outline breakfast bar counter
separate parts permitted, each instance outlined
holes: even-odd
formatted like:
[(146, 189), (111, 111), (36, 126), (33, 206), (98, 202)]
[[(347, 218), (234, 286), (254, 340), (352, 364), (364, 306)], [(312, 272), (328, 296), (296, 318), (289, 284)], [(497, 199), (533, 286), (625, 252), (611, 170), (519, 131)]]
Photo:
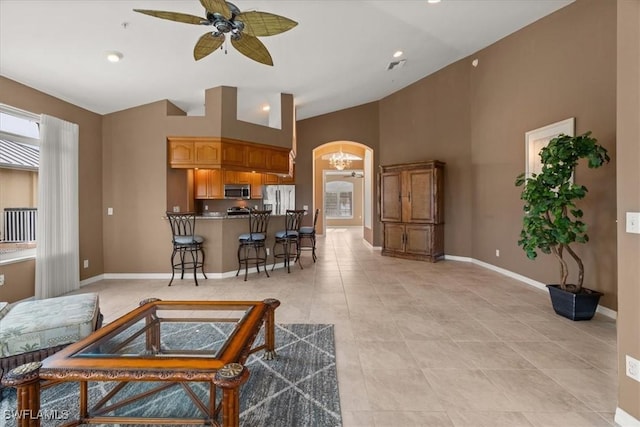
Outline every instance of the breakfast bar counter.
[[(249, 232), (249, 215), (219, 215), (211, 214), (196, 217), (195, 233), (204, 238), (203, 248), (205, 255), (204, 272), (212, 278), (219, 278), (233, 276), (238, 269), (237, 251), (239, 235)], [(285, 228), (285, 215), (271, 215), (268, 228), (266, 247), (269, 251), (268, 260), (268, 269), (273, 261), (271, 250), (274, 245), (274, 233)], [(250, 272), (255, 272), (255, 268), (250, 268)], [(190, 273), (185, 273), (185, 277), (189, 277)]]

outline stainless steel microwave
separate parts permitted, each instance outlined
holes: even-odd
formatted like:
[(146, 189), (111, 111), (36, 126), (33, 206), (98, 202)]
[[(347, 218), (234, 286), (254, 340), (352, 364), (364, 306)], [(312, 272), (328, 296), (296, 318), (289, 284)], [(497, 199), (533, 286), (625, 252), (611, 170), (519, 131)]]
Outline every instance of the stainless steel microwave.
[(250, 199), (251, 196), (250, 185), (224, 185), (224, 199)]

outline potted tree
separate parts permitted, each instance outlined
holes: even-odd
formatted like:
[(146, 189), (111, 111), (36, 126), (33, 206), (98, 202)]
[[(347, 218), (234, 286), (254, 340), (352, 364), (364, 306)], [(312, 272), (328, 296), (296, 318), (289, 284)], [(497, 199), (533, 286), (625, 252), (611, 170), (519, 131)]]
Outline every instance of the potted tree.
[[(524, 186), (521, 197), (524, 202), (523, 226), (518, 243), (523, 249), (529, 259), (536, 259), (538, 250), (546, 254), (553, 254), (560, 264), (560, 283), (547, 285), (555, 312), (572, 320), (590, 320), (595, 313), (601, 293), (583, 287), (584, 273), (584, 264), (571, 245), (575, 243), (586, 243), (588, 239), (586, 224), (582, 221), (583, 211), (576, 206), (576, 201), (585, 198), (587, 191), (587, 187), (573, 183), (573, 172), (580, 159), (587, 159), (589, 168), (598, 168), (610, 160), (606, 149), (597, 143), (596, 139), (591, 136), (591, 131), (578, 136), (560, 135), (552, 140), (540, 152), (542, 168), (539, 174), (526, 178), (524, 173), (519, 175), (515, 181), (516, 186)], [(577, 282), (568, 284), (569, 266), (568, 257), (574, 260), (578, 268)]]

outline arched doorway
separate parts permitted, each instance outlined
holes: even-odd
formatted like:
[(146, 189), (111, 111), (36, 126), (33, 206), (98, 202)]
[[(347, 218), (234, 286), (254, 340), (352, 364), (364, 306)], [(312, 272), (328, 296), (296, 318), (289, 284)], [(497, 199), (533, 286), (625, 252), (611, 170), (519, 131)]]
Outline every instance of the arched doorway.
[[(329, 224), (359, 226), (363, 228), (363, 239), (373, 245), (374, 186), (373, 155), (373, 150), (367, 146), (353, 141), (332, 141), (317, 147), (313, 150), (313, 207), (321, 209), (317, 227), (318, 233), (324, 234)], [(341, 154), (349, 160), (348, 165), (330, 161)], [(327, 192), (327, 183), (340, 182), (336, 184), (329, 184), (330, 188)], [(349, 192), (350, 185), (354, 186)]]

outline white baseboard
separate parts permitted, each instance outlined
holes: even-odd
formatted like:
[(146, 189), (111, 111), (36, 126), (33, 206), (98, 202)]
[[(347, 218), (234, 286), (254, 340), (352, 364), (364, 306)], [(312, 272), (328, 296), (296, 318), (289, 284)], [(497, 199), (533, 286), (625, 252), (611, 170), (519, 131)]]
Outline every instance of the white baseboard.
[[(465, 257), (450, 255), (445, 255), (445, 260), (465, 262), (470, 262), (488, 269), (494, 271), (542, 290), (547, 291), (546, 284), (505, 269), (470, 257)], [(598, 305), (597, 312), (605, 316), (613, 319), (617, 319), (617, 312), (606, 307)]]
[[(151, 279), (166, 280), (171, 280), (171, 273), (106, 273), (102, 275), (92, 277), (81, 282), (81, 287), (101, 280), (147, 280)], [(235, 277), (237, 270), (219, 273), (206, 272), (207, 278), (210, 279), (221, 279)], [(193, 279), (193, 272), (189, 273), (185, 273), (185, 279)], [(198, 272), (197, 276), (198, 280), (205, 280), (204, 274)], [(275, 265), (275, 269), (284, 268), (284, 263), (279, 263)], [(256, 269), (250, 267), (248, 273), (251, 274), (257, 274)], [(179, 274), (177, 271), (173, 280), (179, 280)], [(237, 276), (241, 276), (245, 273), (243, 268)], [(269, 271), (272, 265), (268, 265)]]
[(104, 279), (104, 274), (99, 274), (101, 275), (94, 276), (84, 280), (80, 281), (80, 287), (83, 287), (90, 284), (100, 281)]
[(640, 421), (629, 414), (620, 408), (618, 406), (616, 409), (614, 421), (617, 426), (624, 427), (640, 427)]

